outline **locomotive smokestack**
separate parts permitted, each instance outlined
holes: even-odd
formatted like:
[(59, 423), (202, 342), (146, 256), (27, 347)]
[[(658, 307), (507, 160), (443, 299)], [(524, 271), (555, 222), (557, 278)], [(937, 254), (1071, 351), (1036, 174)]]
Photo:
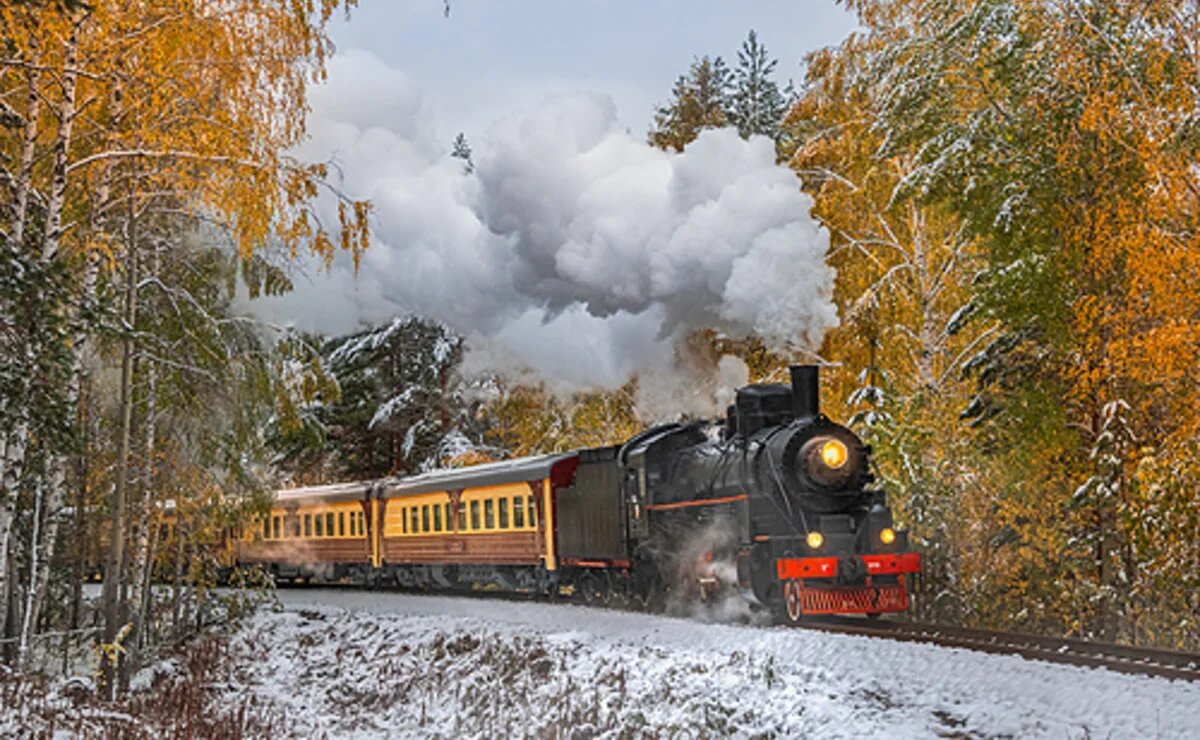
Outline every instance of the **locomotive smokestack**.
[(815, 365), (792, 365), (790, 369), (794, 414), (797, 419), (814, 418), (819, 414), (819, 367)]

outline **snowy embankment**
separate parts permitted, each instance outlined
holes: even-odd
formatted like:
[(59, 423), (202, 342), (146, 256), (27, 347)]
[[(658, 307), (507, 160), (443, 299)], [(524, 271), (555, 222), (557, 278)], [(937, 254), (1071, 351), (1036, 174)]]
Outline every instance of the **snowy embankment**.
[(705, 624), (681, 619), (557, 605), (342, 591), (281, 592), (285, 610), (258, 614), (233, 639), (234, 679), (227, 692), (280, 713), (293, 736), (594, 737), (943, 737), (1170, 738), (1195, 737), (1200, 723), (1200, 685), (877, 639), (777, 628)]

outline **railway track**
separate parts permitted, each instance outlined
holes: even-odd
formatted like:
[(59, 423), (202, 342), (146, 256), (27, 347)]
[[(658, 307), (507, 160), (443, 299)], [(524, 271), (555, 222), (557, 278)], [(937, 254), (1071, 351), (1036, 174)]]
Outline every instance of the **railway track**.
[(997, 654), (1019, 655), (1024, 658), (1073, 665), (1104, 668), (1122, 673), (1200, 682), (1200, 654), (1102, 643), (1066, 638), (1059, 638), (939, 625), (886, 620), (870, 621), (860, 619), (835, 617), (799, 623), (800, 628), (834, 633), (878, 637), (905, 642), (917, 642)]
[[(793, 627), (839, 634), (859, 635), (973, 650), (990, 654), (1017, 655), (1027, 659), (1088, 667), (1104, 668), (1121, 673), (1200, 682), (1200, 654), (1102, 643), (1066, 638), (1059, 638), (884, 619), (872, 620), (850, 617), (825, 617), (802, 621)], [(444, 593), (438, 595), (518, 601), (536, 601), (536, 597), (527, 594), (496, 591)], [(576, 596), (566, 596), (559, 602), (619, 610), (654, 612), (631, 604), (620, 605), (589, 601)], [(338, 588), (331, 584), (321, 584), (320, 588)]]

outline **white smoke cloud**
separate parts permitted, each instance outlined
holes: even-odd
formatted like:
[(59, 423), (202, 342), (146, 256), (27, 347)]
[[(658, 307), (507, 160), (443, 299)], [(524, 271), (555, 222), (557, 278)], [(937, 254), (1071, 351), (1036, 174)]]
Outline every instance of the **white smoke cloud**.
[[(316, 160), (335, 156), (345, 193), (374, 201), (372, 244), (355, 279), (348, 258), (338, 257), (331, 272), (300, 280), (293, 295), (254, 301), (252, 310), (271, 319), (336, 334), (407, 311), (439, 320), (470, 337), (472, 367), (506, 370), (524, 364), (559, 388), (616, 387), (638, 372), (645, 388), (679, 386), (666, 381), (678, 363), (679, 339), (692, 329), (712, 327), (734, 336), (757, 334), (774, 347), (814, 348), (837, 320), (830, 293), (834, 274), (824, 261), (829, 236), (810, 216), (811, 204), (791, 171), (775, 164), (773, 143), (762, 137), (743, 142), (732, 130), (705, 131), (682, 155), (654, 149), (620, 125), (611, 98), (589, 93), (559, 96), (501, 120), (473, 141), (475, 174), (465, 174), (461, 161), (448, 156), (450, 134), (439, 139), (419, 93), (405, 76), (366, 53), (351, 51), (331, 59), (329, 81), (312, 93), (311, 139), (299, 154)], [(704, 400), (662, 399), (648, 404), (654, 414), (713, 406), (710, 392)]]

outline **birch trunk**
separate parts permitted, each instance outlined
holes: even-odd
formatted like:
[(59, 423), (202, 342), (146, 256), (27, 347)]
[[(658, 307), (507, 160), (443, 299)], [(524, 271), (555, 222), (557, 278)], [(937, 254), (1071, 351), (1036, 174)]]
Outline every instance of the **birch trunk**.
[(6, 445), (3, 475), (0, 479), (0, 636), (8, 634), (7, 617), (10, 611), (8, 607), (12, 589), (9, 577), (11, 569), (9, 559), (11, 544), (11, 528), (14, 517), (18, 487), (22, 476), (25, 457), (25, 447), (28, 442), (29, 433), (28, 424), (22, 419), (9, 437)]
[(35, 504), (32, 523), (31, 546), (31, 560), (29, 570), (29, 586), (27, 590), (23, 621), (18, 644), (17, 664), (20, 669), (24, 669), (28, 661), (30, 642), (35, 627), (35, 619), (33, 602), (36, 590), (34, 582), (40, 570), (40, 549), (37, 545), (39, 538), (43, 510), (42, 503), (44, 496), (40, 489), (35, 496)]
[(53, 151), (54, 155), (50, 190), (47, 202), (45, 231), (43, 236), (41, 255), (43, 261), (48, 262), (54, 259), (57, 255), (62, 233), (62, 216), (68, 180), (68, 167), (74, 120), (77, 114), (76, 105), (77, 57), (79, 21), (72, 24), (71, 32), (66, 41), (64, 66), (61, 76), (62, 99), (57, 112), (59, 126)]
[[(128, 673), (136, 671), (140, 661), (140, 647), (144, 642), (142, 632), (145, 621), (145, 592), (150, 580), (150, 569), (151, 541), (153, 536), (154, 508), (153, 486), (154, 478), (154, 458), (156, 427), (156, 395), (157, 373), (153, 363), (148, 363), (146, 368), (147, 380), (147, 409), (144, 423), (146, 428), (141, 487), (139, 499), (140, 523), (136, 545), (133, 554), (133, 561), (130, 589), (134, 606), (133, 623), (130, 645)], [(157, 274), (157, 249), (152, 259), (152, 274)]]
[(25, 225), (27, 221), (29, 193), (32, 187), (33, 165), (35, 157), (41, 100), (38, 84), (40, 80), (40, 73), (35, 71), (30, 73), (26, 120), (23, 136), (18, 173), (14, 187), (14, 209), (11, 230), (12, 239), (17, 248), (21, 248), (24, 236)]

